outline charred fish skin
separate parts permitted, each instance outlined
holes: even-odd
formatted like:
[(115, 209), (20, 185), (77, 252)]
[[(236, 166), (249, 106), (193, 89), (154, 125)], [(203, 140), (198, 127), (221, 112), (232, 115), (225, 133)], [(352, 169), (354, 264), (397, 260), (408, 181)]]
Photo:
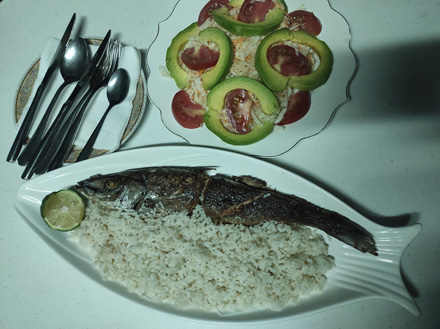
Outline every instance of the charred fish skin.
[(223, 175), (216, 175), (208, 182), (209, 186), (203, 196), (203, 207), (206, 213), (213, 221), (218, 222), (251, 225), (261, 223), (269, 219), (284, 223), (310, 226), (321, 230), (333, 237), (361, 251), (377, 255), (377, 251), (374, 240), (371, 234), (361, 226), (338, 213), (322, 208), (296, 196), (282, 193), (263, 186), (248, 185), (248, 181), (238, 177), (233, 178)]
[(292, 225), (304, 225), (314, 227), (323, 231), (335, 238), (361, 251), (377, 255), (377, 251), (373, 236), (361, 226), (338, 213), (320, 207), (294, 195), (285, 194), (269, 188), (263, 180), (249, 176), (234, 177), (221, 174), (209, 175), (213, 168), (209, 167), (149, 167), (129, 170), (114, 174), (93, 176), (89, 179), (78, 182), (76, 189), (87, 198), (111, 208), (132, 210), (142, 215), (155, 218), (186, 210), (190, 216), (196, 204), (201, 204), (207, 216), (217, 223), (230, 223), (248, 225), (255, 225), (269, 220), (273, 220)]
[(200, 195), (206, 183), (207, 177), (206, 173), (209, 168), (165, 167), (150, 167), (146, 168), (133, 169), (114, 174), (93, 176), (77, 183), (76, 189), (87, 198), (91, 200), (113, 209), (133, 210), (141, 214), (156, 218), (185, 210), (190, 214), (196, 205), (199, 203)]

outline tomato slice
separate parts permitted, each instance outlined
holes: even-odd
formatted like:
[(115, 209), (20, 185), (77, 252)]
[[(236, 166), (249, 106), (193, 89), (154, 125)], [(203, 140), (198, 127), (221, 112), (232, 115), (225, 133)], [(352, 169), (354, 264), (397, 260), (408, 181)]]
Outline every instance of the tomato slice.
[(190, 98), (188, 94), (185, 90), (181, 90), (176, 93), (172, 101), (172, 112), (174, 117), (179, 124), (185, 128), (192, 129), (198, 128), (202, 126), (205, 111), (202, 105), (193, 102)]
[(312, 13), (308, 11), (302, 10), (292, 11), (289, 15), (290, 19), (289, 25), (295, 30), (302, 30), (307, 32), (316, 36), (319, 35), (322, 29), (322, 25), (318, 18)]
[(285, 45), (277, 45), (270, 48), (267, 53), (268, 60), (271, 66), (280, 73), (285, 76), (298, 76), (310, 74), (312, 69), (311, 64), (307, 58), (299, 52), (292, 47)]
[(249, 125), (252, 119), (251, 116), (251, 110), (253, 102), (249, 96), (248, 92), (244, 89), (234, 89), (227, 94), (225, 98), (225, 106), (227, 110), (226, 112), (229, 122), (234, 130), (239, 134), (245, 134), (250, 132)]
[(258, 0), (245, 0), (242, 5), (239, 12), (238, 20), (247, 23), (256, 23), (264, 21), (266, 18), (267, 12), (271, 9), (273, 9), (275, 5), (272, 0), (256, 1)]
[(201, 45), (196, 47), (187, 48), (182, 52), (181, 59), (182, 61), (189, 69), (198, 71), (207, 69), (211, 67), (215, 66), (219, 58), (220, 54), (218, 51), (211, 49), (205, 45)]
[(200, 13), (199, 12), (198, 22), (198, 26), (201, 26), (208, 18), (212, 17), (211, 12), (213, 10), (218, 9), (222, 7), (226, 7), (230, 9), (232, 8), (228, 5), (229, 1), (230, 0), (210, 0), (202, 9)]
[(283, 118), (277, 125), (285, 125), (290, 124), (299, 120), (305, 116), (308, 112), (310, 108), (311, 104), (311, 97), (310, 92), (306, 91), (299, 91), (290, 96), (287, 108)]

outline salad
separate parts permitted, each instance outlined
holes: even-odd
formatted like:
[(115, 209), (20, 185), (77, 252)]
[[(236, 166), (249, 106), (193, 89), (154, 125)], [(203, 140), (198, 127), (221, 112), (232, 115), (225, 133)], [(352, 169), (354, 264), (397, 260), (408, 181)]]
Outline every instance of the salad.
[(211, 0), (200, 10), (198, 20), (179, 32), (172, 40), (166, 54), (166, 69), (180, 90), (173, 97), (171, 109), (174, 117), (181, 126), (190, 129), (196, 129), (204, 125), (226, 143), (237, 145), (246, 145), (254, 143), (268, 136), (273, 130), (275, 125), (287, 126), (306, 116), (311, 106), (311, 92), (326, 83), (331, 73), (334, 58), (326, 43), (318, 38), (322, 28), (320, 21), (314, 14), (301, 8), (289, 13), (284, 0)]

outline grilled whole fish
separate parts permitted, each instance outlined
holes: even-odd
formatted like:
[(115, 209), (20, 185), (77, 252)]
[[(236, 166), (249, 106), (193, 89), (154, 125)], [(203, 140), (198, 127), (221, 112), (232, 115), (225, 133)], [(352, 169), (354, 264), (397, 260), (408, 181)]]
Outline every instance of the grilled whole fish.
[(105, 175), (96, 175), (77, 183), (76, 188), (82, 195), (91, 200), (110, 208), (137, 212), (138, 214), (156, 218), (185, 210), (191, 215), (193, 209), (200, 203), (205, 212), (214, 222), (253, 225), (269, 220), (273, 220), (288, 224), (305, 225), (317, 228), (347, 244), (361, 251), (377, 255), (377, 251), (373, 237), (366, 229), (338, 213), (322, 208), (296, 196), (282, 193), (268, 187), (264, 181), (250, 176), (241, 176), (237, 177), (220, 174), (213, 174), (213, 168), (203, 167), (146, 167)]

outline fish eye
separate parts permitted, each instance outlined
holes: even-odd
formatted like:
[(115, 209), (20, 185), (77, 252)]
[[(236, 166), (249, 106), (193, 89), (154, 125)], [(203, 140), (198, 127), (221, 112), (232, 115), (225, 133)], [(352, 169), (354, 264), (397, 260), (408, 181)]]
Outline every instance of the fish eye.
[(117, 184), (116, 182), (110, 179), (108, 180), (107, 180), (105, 184), (106, 188), (111, 189), (112, 189), (116, 188)]

